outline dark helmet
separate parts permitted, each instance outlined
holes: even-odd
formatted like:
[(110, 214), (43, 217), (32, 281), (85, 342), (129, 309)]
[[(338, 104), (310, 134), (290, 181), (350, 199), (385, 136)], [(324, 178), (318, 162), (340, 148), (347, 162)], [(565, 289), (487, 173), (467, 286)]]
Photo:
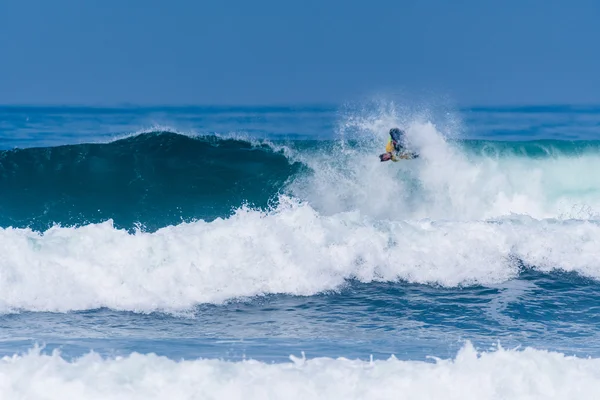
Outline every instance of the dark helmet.
[(387, 161), (391, 159), (391, 157), (390, 153), (382, 153), (384, 154), (380, 154), (379, 157), (381, 162)]
[(398, 142), (400, 142), (403, 135), (404, 135), (404, 131), (403, 131), (398, 128), (391, 128), (389, 132), (390, 135), (393, 141)]

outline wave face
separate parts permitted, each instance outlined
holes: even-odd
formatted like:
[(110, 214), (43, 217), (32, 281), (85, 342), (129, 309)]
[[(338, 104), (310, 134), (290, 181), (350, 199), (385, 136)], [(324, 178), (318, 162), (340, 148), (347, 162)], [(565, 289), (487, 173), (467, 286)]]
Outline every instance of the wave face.
[(596, 218), (600, 209), (600, 176), (589, 172), (600, 168), (600, 142), (562, 142), (558, 141), (504, 142), (447, 139), (431, 123), (413, 123), (407, 133), (412, 146), (422, 157), (410, 162), (392, 164), (375, 162), (386, 138), (373, 130), (367, 137), (338, 141), (251, 142), (239, 139), (224, 139), (213, 136), (191, 137), (171, 132), (151, 132), (106, 143), (9, 150), (0, 153), (0, 226), (44, 230), (56, 224), (63, 226), (78, 226), (112, 220), (116, 227), (130, 230), (140, 226), (149, 231), (184, 222), (230, 217), (242, 204), (265, 210), (277, 203), (280, 194), (286, 194), (308, 203), (325, 216), (339, 212), (358, 211), (369, 217), (400, 220), (428, 218), (462, 220), (485, 219), (517, 214), (540, 218)]
[(0, 152), (0, 226), (29, 227), (42, 231), (55, 224), (70, 226), (113, 220), (116, 226), (130, 229), (138, 224), (149, 230), (195, 219), (209, 220), (227, 216), (244, 203), (264, 208), (298, 166), (290, 164), (284, 156), (276, 153), (266, 146), (233, 139), (220, 139), (214, 136), (190, 137), (170, 132), (150, 132), (108, 143), (70, 145), (53, 147), (9, 150)]
[(401, 361), (393, 357), (387, 360), (367, 361), (325, 358), (308, 359), (290, 356), (291, 362), (280, 364), (269, 364), (251, 360), (236, 363), (213, 360), (175, 361), (151, 354), (145, 355), (134, 353), (126, 357), (104, 358), (92, 353), (72, 361), (64, 360), (57, 351), (48, 356), (35, 349), (22, 356), (3, 357), (0, 361), (0, 391), (5, 398), (52, 399), (75, 398), (96, 399), (169, 399), (175, 397), (179, 399), (213, 398), (244, 399), (284, 398), (289, 399), (390, 399), (399, 397), (410, 399), (531, 399), (535, 398), (580, 399), (595, 399), (600, 388), (600, 359), (570, 357), (560, 353), (542, 351), (529, 348), (519, 351), (501, 349), (491, 352), (477, 352), (470, 344), (466, 344), (453, 359), (437, 359), (433, 362)]

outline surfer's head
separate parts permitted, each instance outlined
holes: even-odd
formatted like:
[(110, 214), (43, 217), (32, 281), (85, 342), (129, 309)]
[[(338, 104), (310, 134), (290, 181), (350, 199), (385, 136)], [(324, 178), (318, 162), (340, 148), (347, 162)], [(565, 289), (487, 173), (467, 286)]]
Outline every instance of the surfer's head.
[(392, 158), (392, 157), (391, 153), (384, 153), (379, 156), (381, 162), (388, 161)]

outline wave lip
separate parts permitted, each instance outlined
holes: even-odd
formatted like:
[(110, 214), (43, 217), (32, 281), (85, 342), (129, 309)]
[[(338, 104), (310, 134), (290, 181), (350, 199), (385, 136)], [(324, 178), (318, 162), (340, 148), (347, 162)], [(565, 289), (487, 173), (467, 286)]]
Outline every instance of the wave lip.
[(517, 399), (544, 398), (571, 399), (595, 399), (600, 389), (600, 360), (571, 357), (558, 353), (528, 348), (522, 351), (500, 349), (490, 352), (478, 352), (467, 342), (454, 359), (437, 359), (433, 362), (402, 361), (392, 357), (387, 360), (367, 361), (324, 358), (309, 359), (290, 356), (292, 363), (268, 364), (256, 361), (228, 362), (211, 359), (187, 361), (175, 361), (151, 354), (145, 355), (133, 353), (125, 357), (105, 359), (93, 353), (71, 361), (64, 360), (58, 352), (42, 355), (39, 349), (33, 349), (27, 354), (1, 358), (0, 363), (0, 393), (4, 398), (57, 399), (69, 398), (104, 399), (181, 399), (204, 398), (249, 399), (279, 398), (294, 399), (395, 399), (399, 397), (410, 399), (475, 399), (479, 400), (504, 398)]

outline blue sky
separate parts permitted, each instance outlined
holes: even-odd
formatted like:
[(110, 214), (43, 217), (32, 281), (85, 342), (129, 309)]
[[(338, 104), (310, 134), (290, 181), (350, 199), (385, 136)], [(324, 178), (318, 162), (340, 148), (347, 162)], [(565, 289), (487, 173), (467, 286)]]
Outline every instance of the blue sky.
[(420, 0), (319, 1), (165, 0), (0, 0), (0, 103), (5, 104), (201, 104), (254, 104), (335, 103), (377, 95), (414, 97), (449, 98), (461, 105), (556, 103), (600, 103), (600, 0), (562, 0), (448, 1)]

